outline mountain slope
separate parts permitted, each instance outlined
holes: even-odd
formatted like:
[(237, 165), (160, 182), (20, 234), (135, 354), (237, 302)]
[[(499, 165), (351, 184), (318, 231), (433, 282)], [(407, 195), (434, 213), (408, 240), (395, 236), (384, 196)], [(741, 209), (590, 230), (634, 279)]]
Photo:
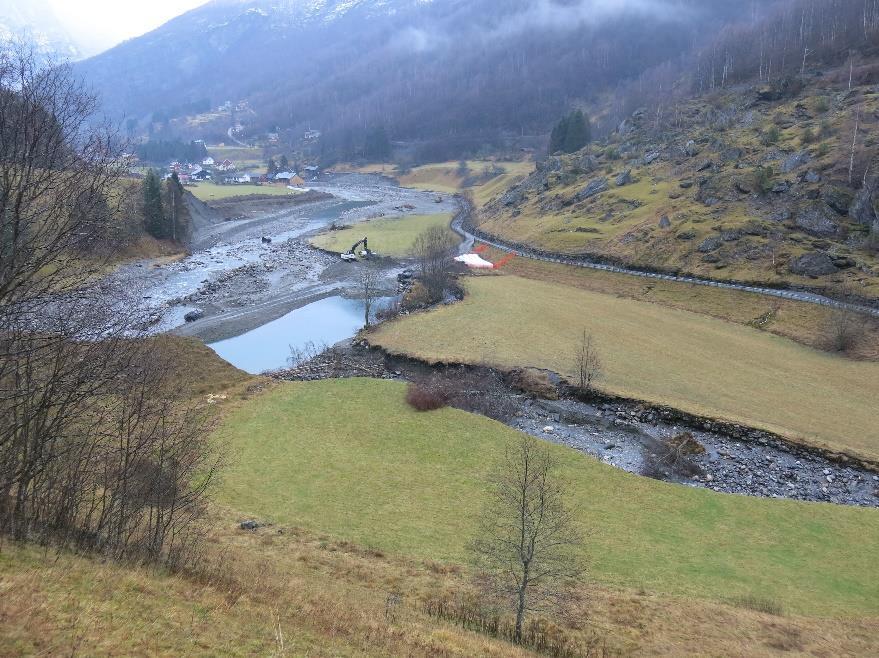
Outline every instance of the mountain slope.
[(0, 41), (24, 38), (33, 43), (39, 54), (75, 59), (80, 55), (74, 40), (58, 19), (47, 0), (4, 0), (0, 5)]
[(255, 115), (247, 120), (251, 132), (276, 128), (319, 127), (326, 135), (325, 151), (343, 151), (373, 125), (385, 125), (393, 140), (432, 141), (446, 150), (425, 155), (436, 160), (498, 142), (504, 135), (543, 134), (567, 106), (690, 48), (700, 33), (734, 18), (741, 12), (718, 0), (699, 2), (692, 0), (608, 3), (601, 0), (512, 0), (501, 4), (488, 0), (216, 0), (149, 33), (81, 64), (81, 73), (101, 91), (109, 110), (117, 114), (144, 118), (155, 112), (178, 116), (194, 104), (216, 106), (227, 100), (247, 100)]

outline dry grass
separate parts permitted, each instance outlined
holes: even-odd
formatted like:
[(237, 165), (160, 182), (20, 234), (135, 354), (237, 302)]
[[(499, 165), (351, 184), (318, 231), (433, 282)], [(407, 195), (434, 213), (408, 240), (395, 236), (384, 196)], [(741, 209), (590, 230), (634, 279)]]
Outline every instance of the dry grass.
[(289, 189), (285, 186), (272, 184), (252, 185), (219, 185), (212, 183), (202, 182), (197, 184), (191, 185), (186, 188), (198, 199), (205, 202), (218, 201), (225, 201), (239, 197), (254, 195), (285, 196), (293, 196), (303, 193), (303, 191)]
[[(443, 656), (526, 656), (530, 653), (425, 616), (420, 602), (438, 596), (454, 600), (473, 593), (466, 567), (396, 558), (293, 528), (266, 527), (255, 532), (240, 532), (228, 521), (216, 527), (204, 575), (184, 577), (102, 563), (68, 555), (57, 555), (26, 547), (6, 546), (0, 558), (0, 655), (176, 655)], [(581, 590), (565, 632), (572, 637), (601, 637), (614, 655), (684, 655), (771, 656), (782, 650), (813, 655), (867, 655), (876, 651), (879, 625), (877, 618), (825, 619), (796, 616), (779, 617), (739, 606), (660, 596), (652, 593), (588, 586)], [(399, 603), (387, 604), (391, 593), (400, 593)]]
[(603, 387), (611, 392), (772, 431), (788, 437), (875, 459), (879, 458), (879, 426), (875, 421), (875, 405), (879, 395), (879, 364), (854, 361), (809, 349), (784, 339), (735, 324), (671, 308), (513, 276), (490, 276), (471, 279), (465, 302), (379, 327), (372, 341), (388, 349), (435, 361), (487, 362), (506, 368), (529, 366), (551, 369), (572, 378), (574, 343), (584, 328), (595, 336), (606, 369)]
[[(604, 294), (628, 298), (701, 314), (747, 326), (790, 339), (809, 347), (822, 350), (827, 348), (828, 328), (832, 322), (833, 311), (825, 307), (737, 291), (658, 280), (650, 280), (614, 273), (542, 262), (525, 258), (517, 258), (504, 267), (504, 272), (530, 279), (569, 286)], [(864, 318), (865, 336), (848, 355), (854, 358), (879, 361), (879, 322)], [(503, 257), (504, 253), (491, 248), (484, 256), (493, 262)]]

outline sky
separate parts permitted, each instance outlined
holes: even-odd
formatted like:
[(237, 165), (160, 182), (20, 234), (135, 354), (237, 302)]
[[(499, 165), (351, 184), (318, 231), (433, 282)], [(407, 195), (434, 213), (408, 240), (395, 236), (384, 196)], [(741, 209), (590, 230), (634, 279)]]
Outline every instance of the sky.
[(172, 18), (200, 5), (205, 4), (206, 0), (49, 0), (59, 19), (68, 30), (86, 55), (92, 55), (111, 47), (127, 39), (142, 35), (158, 27)]

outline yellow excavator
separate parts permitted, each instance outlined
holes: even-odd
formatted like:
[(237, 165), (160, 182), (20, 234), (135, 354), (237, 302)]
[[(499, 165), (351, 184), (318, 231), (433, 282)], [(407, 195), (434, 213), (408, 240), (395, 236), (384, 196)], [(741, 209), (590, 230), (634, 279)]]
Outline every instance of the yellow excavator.
[[(354, 262), (361, 258), (368, 259), (373, 253), (368, 246), (368, 238), (365, 236), (362, 240), (354, 244), (348, 252), (341, 254), (342, 260), (346, 262)], [(358, 249), (362, 244), (363, 250), (358, 253)]]

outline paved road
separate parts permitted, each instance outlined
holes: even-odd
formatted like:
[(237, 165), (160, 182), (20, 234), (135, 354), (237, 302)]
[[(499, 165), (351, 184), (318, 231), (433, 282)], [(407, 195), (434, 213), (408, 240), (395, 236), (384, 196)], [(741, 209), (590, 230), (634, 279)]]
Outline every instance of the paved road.
[(452, 222), (452, 229), (464, 238), (462, 249), (469, 251), (477, 240), (505, 252), (518, 256), (537, 260), (618, 273), (645, 278), (686, 283), (724, 289), (736, 290), (852, 311), (879, 317), (879, 308), (858, 304), (841, 302), (818, 294), (802, 291), (768, 288), (727, 281), (720, 281), (703, 278), (665, 274), (601, 263), (582, 256), (573, 256), (539, 250), (501, 239), (496, 236), (486, 233), (472, 226), (472, 208), (467, 200), (461, 199), (461, 209)]

